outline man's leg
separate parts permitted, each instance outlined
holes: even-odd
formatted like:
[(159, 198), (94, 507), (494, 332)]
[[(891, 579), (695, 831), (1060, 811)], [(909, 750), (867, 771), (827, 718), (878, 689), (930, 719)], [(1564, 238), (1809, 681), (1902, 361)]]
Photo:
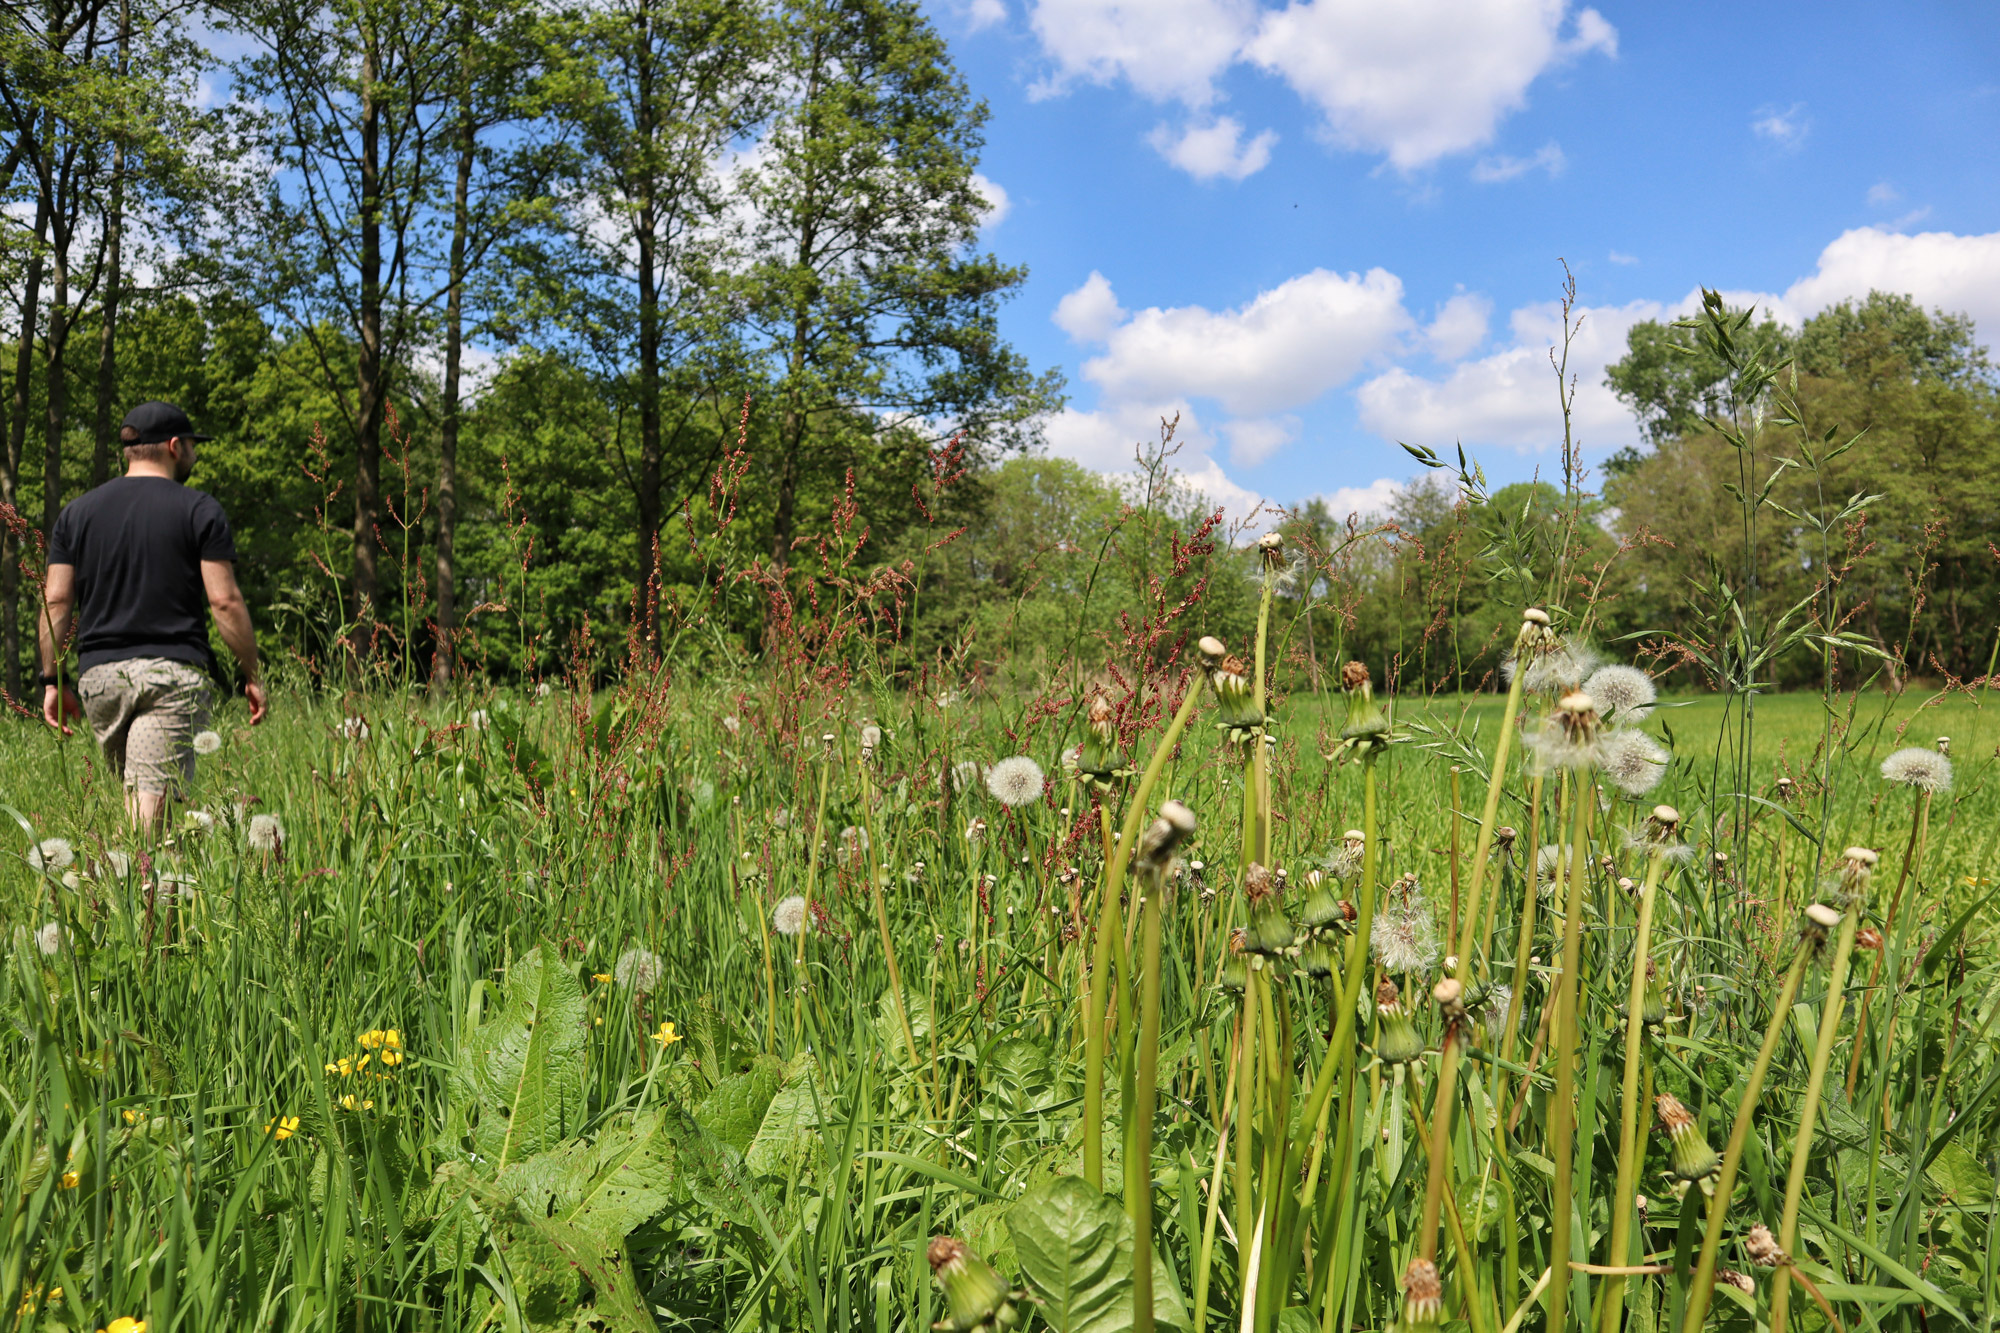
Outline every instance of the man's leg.
[(193, 736), (207, 721), (209, 689), (206, 677), (195, 668), (176, 662), (149, 663), (143, 674), (142, 705), (129, 727), (125, 749), (125, 776), (128, 812), (136, 828), (155, 831), (161, 827), (173, 797), (184, 792), (192, 779), (194, 765)]

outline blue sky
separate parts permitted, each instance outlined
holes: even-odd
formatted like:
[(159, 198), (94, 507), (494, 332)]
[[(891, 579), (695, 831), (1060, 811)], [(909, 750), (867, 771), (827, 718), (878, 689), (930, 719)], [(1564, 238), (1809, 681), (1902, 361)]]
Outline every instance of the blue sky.
[(2000, 330), (2000, 11), (1979, 4), (1582, 5), (1536, 0), (931, 0), (961, 70), (992, 111), (982, 172), (999, 189), (986, 243), (1031, 276), (1004, 316), (1006, 334), (1038, 365), (1064, 368), (1072, 405), (1048, 427), (1049, 450), (1118, 471), (1164, 412), (1183, 412), (1184, 469), (1231, 508), (1326, 495), (1343, 509), (1375, 507), (1412, 469), (1395, 440), (1469, 447), (1497, 484), (1555, 468), (1561, 431), (1549, 347), (1565, 257), (1575, 273), (1585, 328), (1572, 357), (1586, 460), (1635, 441), (1631, 419), (1600, 384), (1634, 320), (1676, 315), (1704, 284), (1795, 322), (1841, 298), (1892, 287)]

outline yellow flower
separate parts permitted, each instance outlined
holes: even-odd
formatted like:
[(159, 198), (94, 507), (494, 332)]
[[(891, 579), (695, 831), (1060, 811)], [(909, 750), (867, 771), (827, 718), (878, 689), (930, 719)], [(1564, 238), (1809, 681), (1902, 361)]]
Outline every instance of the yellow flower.
[(387, 1066), (396, 1066), (402, 1062), (403, 1057), (400, 1051), (396, 1049), (385, 1049), (381, 1054), (381, 1063)]
[(143, 1125), (149, 1118), (148, 1112), (141, 1109), (125, 1109), (122, 1114), (125, 1123), (129, 1125)]
[(132, 1318), (128, 1316), (121, 1316), (113, 1321), (108, 1327), (98, 1329), (98, 1333), (146, 1333), (147, 1325), (145, 1321)]
[(325, 1064), (325, 1073), (336, 1074), (341, 1077), (349, 1077), (353, 1074), (355, 1066), (351, 1057), (340, 1057), (336, 1062)]
[(357, 1071), (366, 1069), (372, 1057), (364, 1053), (355, 1063), (354, 1067)]
[(70, 1170), (63, 1173), (59, 1181), (61, 1189), (76, 1189), (80, 1183), (80, 1177), (78, 1171)]
[(673, 1043), (683, 1039), (676, 1031), (674, 1022), (663, 1022), (657, 1032), (651, 1038), (664, 1049)]
[(614, 979), (611, 973), (600, 973), (598, 974), (593, 974), (593, 981), (600, 984), (610, 984)]
[(595, 1026), (603, 1026), (603, 1020), (602, 1016), (596, 1016), (593, 1021)]
[[(33, 1313), (43, 1298), (39, 1288), (31, 1287), (24, 1290), (17, 1316), (23, 1316)], [(58, 1302), (63, 1298), (63, 1287), (56, 1286), (49, 1289), (45, 1299), (51, 1303)]]
[(364, 1099), (358, 1100), (352, 1093), (344, 1096), (340, 1099), (340, 1105), (347, 1110), (372, 1110), (374, 1103), (372, 1099)]
[(361, 1033), (357, 1037), (358, 1044), (365, 1049), (370, 1050), (378, 1049), (383, 1044), (384, 1032), (379, 1029), (372, 1029)]
[(402, 1050), (402, 1045), (399, 1030), (389, 1029), (383, 1032), (383, 1046), (390, 1050)]
[(299, 1116), (277, 1117), (267, 1122), (266, 1133), (272, 1134), (279, 1142), (292, 1137), (299, 1127)]

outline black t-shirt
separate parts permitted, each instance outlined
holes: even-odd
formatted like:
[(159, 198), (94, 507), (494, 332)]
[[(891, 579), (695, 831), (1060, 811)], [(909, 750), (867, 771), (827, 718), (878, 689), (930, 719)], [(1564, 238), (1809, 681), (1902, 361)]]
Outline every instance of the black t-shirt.
[(236, 554), (228, 519), (220, 503), (205, 493), (155, 475), (111, 479), (70, 503), (59, 515), (49, 546), (48, 563), (74, 566), (79, 669), (140, 657), (168, 658), (216, 670), (207, 635), (207, 598), (200, 567), (202, 561), (234, 562)]

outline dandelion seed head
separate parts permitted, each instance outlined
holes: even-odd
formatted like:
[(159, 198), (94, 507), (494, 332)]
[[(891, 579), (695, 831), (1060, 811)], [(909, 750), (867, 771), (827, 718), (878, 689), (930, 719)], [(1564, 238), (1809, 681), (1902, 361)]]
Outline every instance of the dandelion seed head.
[(1919, 747), (1905, 747), (1890, 754), (1881, 764), (1881, 776), (1888, 781), (1903, 784), (1926, 793), (1937, 793), (1950, 790), (1952, 780), (1952, 765), (1946, 755)]
[(66, 869), (73, 864), (75, 857), (72, 845), (67, 839), (53, 837), (42, 840), (29, 850), (27, 858), (31, 866), (38, 870), (59, 871)]
[(1043, 793), (1045, 781), (1043, 770), (1034, 760), (1026, 756), (1014, 756), (997, 762), (986, 775), (986, 785), (990, 794), (1002, 804), (1010, 808), (1025, 806), (1039, 799)]
[(59, 952), (63, 941), (64, 933), (59, 923), (50, 920), (35, 932), (35, 940), (40, 953), (46, 956), (52, 956)]
[(795, 937), (802, 933), (806, 921), (807, 907), (805, 897), (798, 895), (791, 895), (779, 901), (773, 908), (771, 919), (773, 929), (786, 937)]
[(213, 730), (205, 730), (196, 734), (192, 741), (192, 748), (197, 755), (207, 756), (216, 753), (222, 746), (221, 736)]
[(1657, 699), (1657, 692), (1652, 678), (1642, 669), (1622, 664), (1610, 664), (1598, 668), (1584, 684), (1583, 688), (1597, 703), (1601, 712), (1621, 723), (1630, 723), (1642, 720), (1652, 712)]
[(202, 832), (211, 831), (215, 825), (215, 818), (210, 812), (199, 810), (191, 810), (186, 813), (186, 821), (191, 829)]
[(662, 959), (652, 952), (636, 946), (627, 950), (617, 959), (613, 969), (613, 977), (620, 986), (643, 992), (652, 990), (663, 972)]
[(490, 717), (488, 711), (484, 709), (475, 709), (469, 714), (468, 724), (471, 731), (478, 733), (486, 731), (490, 725)]
[(1533, 646), (1526, 653), (1503, 662), (1503, 674), (1511, 685), (1515, 671), (1521, 672), (1523, 691), (1544, 694), (1558, 694), (1578, 688), (1599, 666), (1601, 660), (1588, 644), (1555, 641)]
[(279, 850), (284, 842), (285, 834), (280, 818), (274, 814), (257, 814), (250, 818), (246, 836), (247, 845), (253, 850), (268, 852)]
[(104, 861), (99, 873), (109, 875), (114, 878), (123, 879), (129, 874), (131, 867), (131, 859), (126, 853), (116, 850), (108, 850), (105, 854)]
[(1621, 728), (1606, 733), (1598, 740), (1596, 762), (1601, 771), (1628, 797), (1641, 797), (1651, 791), (1663, 777), (1672, 758), (1664, 746), (1645, 733), (1635, 729)]
[(1371, 927), (1370, 942), (1376, 963), (1386, 972), (1400, 974), (1427, 972), (1436, 964), (1440, 954), (1434, 915), (1414, 876), (1406, 876), (1391, 887), (1385, 907), (1377, 916)]

